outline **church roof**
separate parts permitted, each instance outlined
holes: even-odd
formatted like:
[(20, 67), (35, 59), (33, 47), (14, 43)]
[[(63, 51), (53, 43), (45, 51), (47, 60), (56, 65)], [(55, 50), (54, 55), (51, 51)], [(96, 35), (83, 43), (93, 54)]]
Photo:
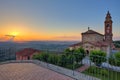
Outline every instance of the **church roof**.
[(97, 32), (93, 30), (89, 30), (81, 34), (98, 34), (104, 36), (104, 35)]

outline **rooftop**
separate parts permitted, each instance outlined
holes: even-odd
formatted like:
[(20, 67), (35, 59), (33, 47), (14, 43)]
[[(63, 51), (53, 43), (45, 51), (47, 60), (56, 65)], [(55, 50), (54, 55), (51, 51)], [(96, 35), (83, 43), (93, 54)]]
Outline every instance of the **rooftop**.
[(24, 49), (16, 53), (18, 55), (24, 55), (25, 56), (30, 55), (36, 52), (40, 52), (40, 51), (35, 49), (29, 48), (24, 48)]

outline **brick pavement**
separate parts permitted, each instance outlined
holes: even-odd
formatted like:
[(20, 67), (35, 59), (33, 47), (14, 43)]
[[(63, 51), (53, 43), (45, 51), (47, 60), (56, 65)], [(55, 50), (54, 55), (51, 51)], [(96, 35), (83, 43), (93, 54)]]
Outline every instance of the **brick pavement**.
[(58, 73), (45, 68), (44, 68), (32, 63), (8, 63), (10, 64), (6, 64), (0, 65), (0, 80), (75, 80), (69, 77)]

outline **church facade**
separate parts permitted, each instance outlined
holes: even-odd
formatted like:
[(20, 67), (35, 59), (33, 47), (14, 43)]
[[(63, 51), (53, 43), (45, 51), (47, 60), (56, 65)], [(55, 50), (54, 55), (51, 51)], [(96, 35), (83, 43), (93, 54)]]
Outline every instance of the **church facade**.
[(72, 49), (82, 47), (86, 50), (87, 54), (88, 53), (92, 50), (101, 50), (107, 53), (109, 49), (110, 50), (113, 50), (111, 49), (115, 48), (112, 42), (113, 42), (113, 38), (112, 40), (113, 36), (112, 29), (112, 22), (113, 24), (112, 18), (108, 10), (106, 17), (105, 16), (104, 27), (104, 34), (102, 34), (88, 28), (89, 29), (85, 32), (81, 33), (82, 37), (82, 41), (76, 44), (71, 45), (69, 48)]

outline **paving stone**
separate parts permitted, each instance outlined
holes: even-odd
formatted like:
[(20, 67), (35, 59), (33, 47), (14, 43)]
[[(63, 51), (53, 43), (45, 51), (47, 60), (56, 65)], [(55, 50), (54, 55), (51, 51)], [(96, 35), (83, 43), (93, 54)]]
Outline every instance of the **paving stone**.
[(0, 80), (75, 80), (69, 77), (58, 73), (45, 68), (44, 68), (32, 63), (11, 63), (7, 64), (4, 64), (0, 65)]

